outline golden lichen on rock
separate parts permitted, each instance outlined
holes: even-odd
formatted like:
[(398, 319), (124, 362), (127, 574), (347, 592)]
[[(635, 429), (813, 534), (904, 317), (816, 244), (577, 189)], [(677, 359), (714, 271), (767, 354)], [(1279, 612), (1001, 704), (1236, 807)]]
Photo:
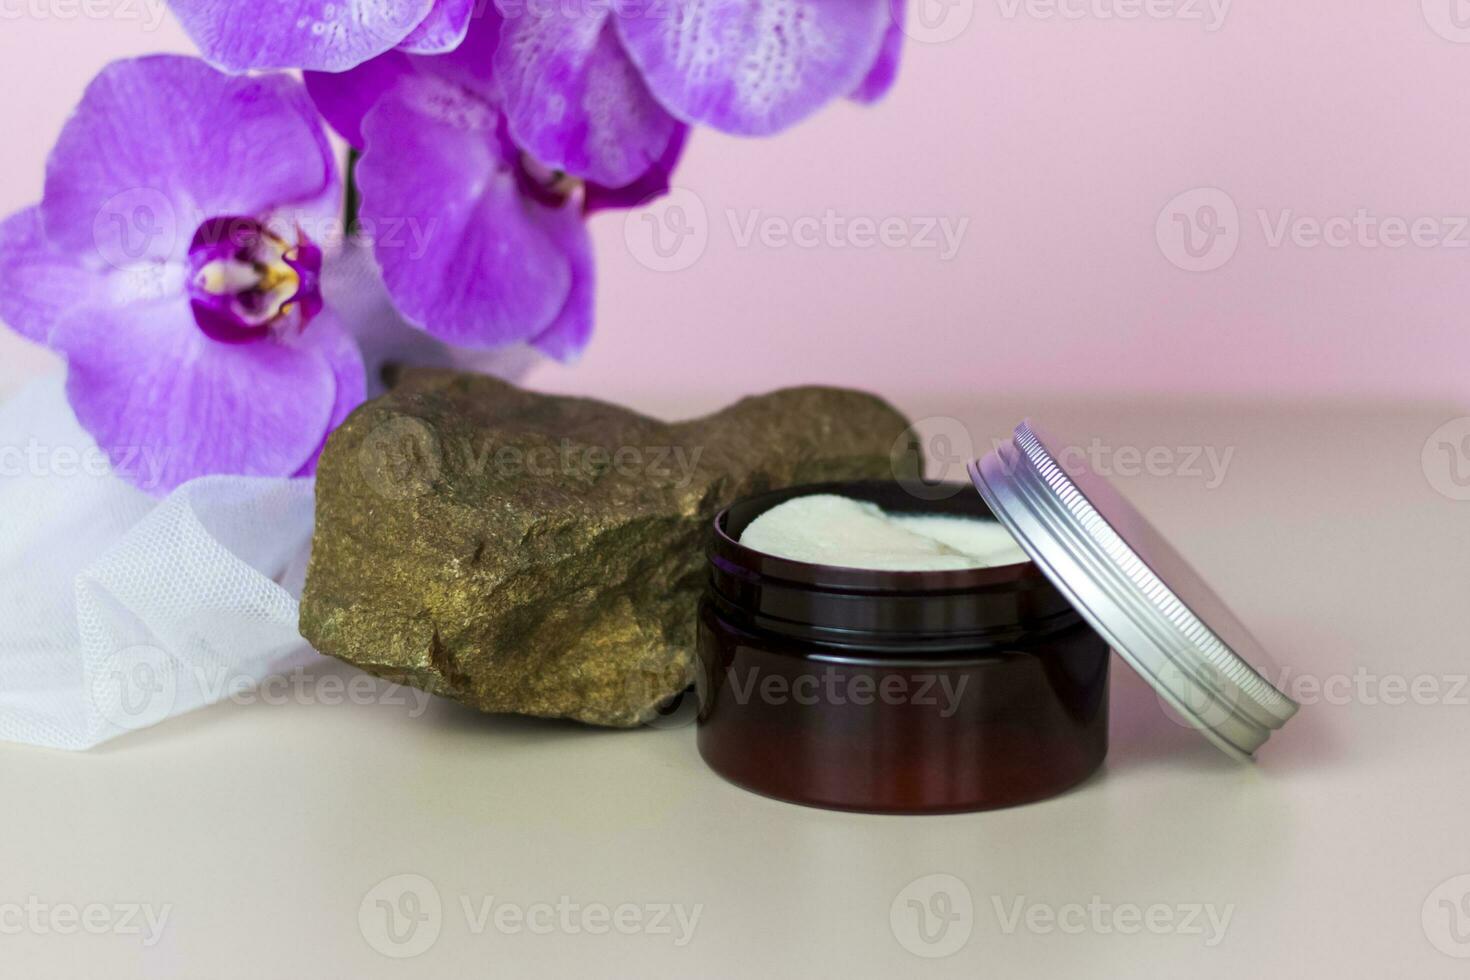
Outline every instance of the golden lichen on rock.
[(808, 386), (747, 398), (710, 416), (671, 425), (601, 401), (534, 394), (490, 377), (444, 371), (410, 371), (390, 393), (359, 408), (329, 440), (318, 471), (316, 532), (301, 612), (301, 632), (320, 652), (489, 712), (570, 718), (597, 725), (633, 727), (692, 681), (696, 607), (704, 577), (703, 548), (714, 514), (737, 498), (779, 487), (833, 480), (913, 476), (920, 456), (906, 420), (884, 401), (863, 392)]

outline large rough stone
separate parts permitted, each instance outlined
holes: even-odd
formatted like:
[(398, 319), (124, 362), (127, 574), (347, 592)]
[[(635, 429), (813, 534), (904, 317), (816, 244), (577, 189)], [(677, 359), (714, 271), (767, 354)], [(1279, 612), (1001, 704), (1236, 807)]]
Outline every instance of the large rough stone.
[(390, 393), (359, 408), (330, 439), (318, 471), (316, 536), (301, 611), (301, 632), (319, 651), (481, 709), (628, 727), (645, 720), (691, 681), (697, 600), (703, 581), (703, 547), (713, 515), (738, 497), (802, 482), (915, 475), (920, 455), (904, 418), (876, 396), (815, 386), (752, 397), (705, 418), (670, 425), (603, 402), (534, 394), (488, 377), (439, 371), (410, 371)]

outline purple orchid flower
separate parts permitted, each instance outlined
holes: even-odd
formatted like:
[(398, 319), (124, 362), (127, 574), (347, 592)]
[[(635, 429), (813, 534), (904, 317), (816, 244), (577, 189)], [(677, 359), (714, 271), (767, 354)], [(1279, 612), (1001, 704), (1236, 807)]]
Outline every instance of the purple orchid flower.
[[(617, 195), (600, 189), (595, 196), (561, 173), (530, 158), (512, 139), (502, 91), (491, 68), (501, 22), (493, 10), (475, 18), (462, 45), (449, 55), (421, 56), (390, 52), (345, 74), (307, 74), (307, 85), (322, 112), (344, 138), (364, 151), (355, 171), (362, 195), (360, 218), (394, 304), (408, 321), (454, 346), (489, 349), (525, 341), (558, 360), (571, 360), (584, 348), (592, 328), (593, 260), (580, 197), (599, 205), (617, 205)], [(675, 125), (643, 174), (633, 175), (639, 192), (656, 191), (682, 144), (683, 128)]]
[(453, 50), (463, 40), (477, 0), (263, 0), (254, 3), (235, 0), (171, 0), (171, 6), (182, 25), (210, 61), (227, 70), (302, 68), (329, 71), (343, 71), (395, 48), (414, 53), (431, 54)]
[[(326, 71), (344, 71), (394, 48), (420, 53), (447, 52), (463, 37), (466, 21), (501, 13), (506, 23), (499, 51), (492, 50), (513, 139), (545, 165), (614, 187), (630, 183), (659, 156), (676, 124), (700, 124), (738, 135), (766, 135), (785, 129), (841, 96), (872, 102), (889, 87), (897, 70), (904, 0), (492, 0), (438, 0), (386, 4), (369, 0), (305, 0), (248, 4), (222, 0), (171, 0), (175, 12), (209, 59), (231, 70), (293, 66)], [(416, 39), (421, 31), (433, 36), (434, 45)]]
[[(770, 135), (796, 124), (833, 100), (859, 92), (869, 101), (881, 93), (862, 90), (872, 74), (893, 75), (897, 49), (890, 42), (898, 22), (890, 14), (890, 0), (615, 0), (567, 4), (537, 0), (495, 0), (508, 24), (496, 63), (513, 105), (523, 106), (514, 131), (539, 157), (548, 155), (539, 140), (574, 142), (584, 116), (594, 122), (608, 109), (596, 97), (609, 88), (609, 78), (638, 77), (656, 105), (686, 124), (700, 124), (735, 135)], [(562, 104), (581, 107), (561, 124), (556, 110)], [(648, 111), (640, 105), (627, 115), (642, 119)]]
[(321, 253), (305, 229), (334, 228), (341, 186), (330, 147), (303, 86), (286, 76), (230, 77), (193, 58), (161, 56), (112, 63), (92, 81), (49, 156), (43, 200), (0, 223), (0, 318), (19, 334), (63, 353), (68, 363), (67, 394), (79, 420), (124, 473), (124, 460), (144, 450), (166, 460), (157, 492), (207, 474), (290, 476), (311, 473), (327, 436), (364, 397), (363, 363), (353, 340), (320, 298)]

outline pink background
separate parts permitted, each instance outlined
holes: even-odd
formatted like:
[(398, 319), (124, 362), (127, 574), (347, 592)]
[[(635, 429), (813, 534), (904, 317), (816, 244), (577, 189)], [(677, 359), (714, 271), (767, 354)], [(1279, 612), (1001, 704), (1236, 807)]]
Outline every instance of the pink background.
[[(1210, 10), (1206, 0), (1038, 0), (1008, 17), (1012, 0), (956, 0), (950, 15), (970, 18), (959, 37), (942, 43), (910, 42), (898, 88), (875, 109), (841, 105), (777, 139), (753, 142), (699, 133), (678, 178), (704, 208), (708, 247), (687, 269), (657, 273), (626, 243), (648, 227), (615, 214), (595, 219), (601, 278), (598, 335), (579, 366), (538, 368), (534, 384), (654, 405), (678, 401), (703, 405), (792, 382), (865, 385), (901, 401), (916, 394), (958, 396), (981, 390), (1234, 394), (1252, 396), (1461, 396), (1470, 382), (1470, 247), (1272, 246), (1258, 216), (1350, 217), (1361, 208), (1380, 218), (1437, 218), (1439, 232), (1470, 246), (1455, 217), (1470, 215), (1470, 49), (1435, 31), (1454, 1), (1236, 0), (1216, 32), (1186, 15)], [(9, 212), (39, 196), (44, 156), (90, 75), (109, 59), (158, 50), (188, 51), (190, 45), (155, 0), (89, 0), (98, 17), (80, 16), (77, 0), (13, 0), (0, 13), (0, 211)], [(934, 249), (741, 246), (736, 232), (755, 215), (787, 222), (830, 212), (846, 217), (969, 220), (958, 254), (945, 262)], [(1214, 272), (1187, 272), (1173, 265), (1156, 238), (1156, 219), (1174, 195), (1200, 187), (1222, 188), (1239, 208), (1238, 251)], [(0, 337), (0, 393), (48, 365), (48, 356), (8, 336)], [(1099, 16), (1133, 4), (1182, 8), (1182, 16), (1128, 20)], [(1059, 3), (1081, 17), (1035, 17)]]

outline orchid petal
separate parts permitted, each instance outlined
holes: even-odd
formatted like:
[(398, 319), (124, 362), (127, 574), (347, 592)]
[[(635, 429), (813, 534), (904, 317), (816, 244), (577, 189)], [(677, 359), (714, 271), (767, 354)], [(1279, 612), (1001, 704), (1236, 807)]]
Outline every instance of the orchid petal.
[(94, 271), (81, 266), (72, 256), (52, 248), (43, 235), (39, 208), (31, 207), (20, 211), (0, 223), (0, 320), (27, 340), (44, 343), (55, 325), (68, 311), (94, 305), (103, 297), (103, 279)]
[(632, 182), (620, 187), (607, 187), (591, 181), (586, 184), (584, 194), (584, 213), (591, 214), (601, 210), (639, 207), (668, 192), (672, 174), (680, 159), (687, 140), (689, 128), (681, 123), (676, 129), (662, 155), (641, 175)]
[(436, 367), (493, 375), (516, 383), (544, 358), (527, 344), (478, 351), (452, 347), (407, 323), (394, 307), (383, 284), (381, 272), (368, 249), (351, 244), (333, 256), (333, 260), (325, 267), (323, 287), (328, 306), (348, 328), (366, 366), (368, 396), (375, 397), (387, 391), (389, 379), (403, 366)]
[(654, 96), (680, 119), (740, 135), (767, 135), (791, 126), (829, 102), (854, 90), (875, 60), (888, 23), (888, 0), (655, 0), (647, 10), (616, 13), (616, 23), (630, 57), (637, 64)]
[(217, 215), (258, 214), (292, 204), (321, 203), (336, 194), (336, 162), (301, 83), (286, 76), (231, 77), (221, 74), (195, 58), (155, 56), (110, 64), (90, 84), (49, 157), (41, 212), (46, 235), (55, 247), (79, 256), (90, 252), (112, 266), (125, 268), (137, 262), (180, 259), (201, 221)]
[(123, 472), (141, 452), (163, 460), (159, 484), (142, 488), (162, 494), (196, 477), (220, 473), (263, 476), (294, 474), (310, 463), (336, 410), (337, 388), (332, 361), (323, 350), (323, 340), (308, 330), (292, 343), (221, 344), (210, 340), (195, 326), (186, 301), (181, 297), (72, 316), (58, 328), (52, 340), (68, 359), (67, 393), (79, 421)]
[(496, 76), (504, 91), (511, 132), (516, 142), (546, 166), (610, 186), (627, 185), (648, 170), (667, 147), (678, 122), (656, 102), (625, 53), (607, 13), (571, 13), (552, 4), (532, 5), (505, 20), (495, 58)]
[(410, 61), (417, 73), (439, 78), (463, 87), (470, 93), (490, 104), (499, 105), (501, 96), (493, 67), (493, 61), (503, 27), (503, 19), (490, 0), (477, 0), (477, 8), (470, 22), (463, 42), (451, 52), (433, 57), (412, 57)]
[(317, 109), (335, 131), (354, 148), (362, 150), (361, 122), (385, 92), (389, 91), (401, 78), (413, 72), (411, 57), (397, 51), (392, 51), (344, 72), (303, 72), (303, 78), (308, 92)]
[(431, 13), (434, 0), (252, 0), (169, 0), (173, 11), (186, 31), (209, 60), (230, 71), (295, 68), (342, 72), (402, 43)]
[(421, 54), (439, 54), (454, 50), (464, 39), (479, 0), (436, 0), (430, 12), (398, 46), (400, 50)]
[(462, 43), (451, 53), (429, 57), (408, 55), (400, 51), (392, 51), (348, 71), (337, 73), (303, 72), (307, 89), (317, 108), (336, 132), (355, 148), (363, 149), (362, 120), (384, 95), (392, 91), (407, 77), (420, 74), (439, 77), (464, 87), (487, 102), (499, 103), (499, 91), (493, 79), (492, 60), (499, 37), (501, 19), (492, 6), (475, 12)]
[(866, 104), (870, 104), (879, 100), (889, 91), (896, 80), (900, 64), (903, 45), (905, 39), (904, 26), (906, 15), (906, 0), (890, 0), (891, 17), (877, 57), (866, 75), (849, 97), (855, 101)]
[(575, 362), (589, 341), (593, 330), (595, 299), (595, 264), (591, 240), (583, 222), (559, 227), (559, 243), (569, 262), (571, 282), (565, 303), (551, 325), (531, 342), (537, 350), (563, 363), (569, 364)]
[[(575, 206), (549, 207), (522, 195), (514, 169), (503, 153), (500, 113), (462, 88), (441, 78), (420, 75), (407, 80), (370, 112), (362, 125), (367, 149), (358, 166), (364, 226), (374, 231), (374, 251), (391, 297), (404, 317), (444, 341), (468, 347), (494, 347), (539, 336), (565, 305), (571, 282), (569, 263), (557, 244), (567, 225), (581, 222)], [(389, 237), (389, 226), (398, 227), (399, 235)]]
[(314, 474), (325, 446), (326, 440), (366, 398), (366, 380), (364, 358), (352, 335), (333, 310), (327, 308), (311, 322), (308, 334), (311, 342), (326, 360), (334, 378), (335, 399), (326, 430), (315, 452), (295, 475), (306, 476)]

